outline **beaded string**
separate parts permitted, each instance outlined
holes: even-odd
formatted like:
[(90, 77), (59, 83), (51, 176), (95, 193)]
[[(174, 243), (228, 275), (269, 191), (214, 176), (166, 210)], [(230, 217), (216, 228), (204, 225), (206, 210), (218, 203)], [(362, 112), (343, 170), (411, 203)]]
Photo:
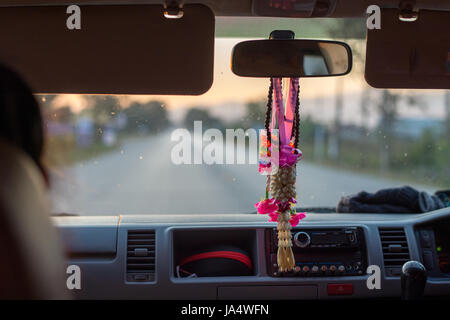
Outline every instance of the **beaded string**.
[[(265, 128), (267, 136), (268, 148), (271, 144), (271, 137), (270, 124), (272, 115), (273, 101), (273, 78), (270, 78), (270, 84), (269, 88), (267, 104), (265, 120)], [(297, 150), (299, 141), (299, 133), (300, 115), (299, 111), (300, 103), (299, 97), (300, 89), (300, 85), (297, 81), (297, 90), (295, 111), (294, 124), (290, 139), (295, 141), (294, 145)]]
[(271, 134), (269, 126), (270, 126), (271, 114), (272, 114), (273, 94), (273, 80), (274, 79), (270, 78), (270, 83), (268, 97), (266, 112), (265, 125), (266, 132), (267, 138), (267, 142), (268, 148), (271, 144)]
[(298, 81), (297, 84), (297, 94), (296, 99), (294, 127), (292, 131), (291, 139), (295, 139), (295, 143), (294, 145), (295, 149), (298, 149), (299, 139), (299, 130), (300, 116), (299, 109), (300, 103), (299, 96), (300, 86)]

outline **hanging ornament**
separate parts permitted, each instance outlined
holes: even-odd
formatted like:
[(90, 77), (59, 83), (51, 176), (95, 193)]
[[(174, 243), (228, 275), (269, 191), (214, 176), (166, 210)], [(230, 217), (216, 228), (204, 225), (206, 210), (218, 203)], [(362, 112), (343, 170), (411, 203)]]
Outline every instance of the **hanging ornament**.
[[(299, 78), (290, 78), (289, 85), (289, 92), (286, 107), (284, 107), (282, 91), (282, 78), (271, 78), (269, 90), (265, 126), (265, 135), (262, 136), (260, 153), (259, 172), (267, 175), (267, 180), (265, 198), (255, 205), (259, 214), (269, 214), (269, 221), (278, 222), (278, 246), (277, 261), (279, 272), (285, 272), (292, 271), (295, 266), (295, 260), (292, 250), (292, 236), (291, 229), (297, 225), (301, 219), (305, 218), (305, 213), (297, 213), (295, 209), (296, 202), (296, 164), (302, 157), (302, 152), (298, 149), (299, 137)], [(274, 134), (277, 126), (279, 134)]]

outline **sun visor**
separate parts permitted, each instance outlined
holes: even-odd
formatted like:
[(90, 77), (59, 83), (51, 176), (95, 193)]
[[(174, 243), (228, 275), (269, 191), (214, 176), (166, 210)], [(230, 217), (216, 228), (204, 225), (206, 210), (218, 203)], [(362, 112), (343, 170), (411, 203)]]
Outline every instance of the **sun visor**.
[(0, 8), (0, 36), (2, 44), (0, 48), (0, 61), (14, 68), (25, 77), (35, 93), (121, 94), (198, 95), (204, 93), (212, 86), (213, 77), (215, 16), (210, 9), (203, 5), (184, 5), (181, 18), (176, 18), (173, 14), (165, 18), (163, 5), (88, 5), (82, 6), (71, 6), (19, 7)]
[(399, 10), (389, 9), (383, 9), (381, 13), (381, 29), (368, 30), (366, 59), (365, 78), (369, 85), (376, 88), (397, 88), (450, 89), (450, 12), (421, 10), (418, 14), (418, 20), (408, 22), (399, 20)]

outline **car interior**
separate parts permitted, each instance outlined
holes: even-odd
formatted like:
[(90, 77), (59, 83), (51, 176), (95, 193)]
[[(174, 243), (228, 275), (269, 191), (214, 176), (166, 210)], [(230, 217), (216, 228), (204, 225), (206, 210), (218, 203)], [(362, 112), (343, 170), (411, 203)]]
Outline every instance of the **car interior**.
[[(0, 145), (0, 299), (301, 300), (364, 299), (450, 299), (450, 191), (450, 116), (450, 0), (76, 0), (0, 0), (0, 63), (11, 72), (0, 72), (1, 127)], [(228, 144), (229, 129), (266, 129), (280, 107), (279, 94), (298, 108), (290, 121), (300, 160), (292, 182), (296, 189), (289, 201), (290, 223), (284, 224), (280, 208), (275, 219), (261, 208), (274, 181), (258, 173), (258, 163), (206, 165), (196, 151), (208, 148), (205, 135), (210, 134)], [(31, 140), (38, 135), (24, 115), (32, 109), (18, 107), (13, 116), (8, 107), (26, 103), (18, 100), (32, 94), (41, 107), (44, 145), (42, 166), (30, 153)], [(374, 200), (356, 204), (349, 196), (364, 191), (375, 192), (384, 188), (403, 188), (380, 204)], [(173, 144), (178, 133), (189, 134), (189, 143), (181, 158), (194, 163), (175, 164)], [(32, 89), (29, 93), (7, 85), (17, 78)], [(409, 191), (404, 211), (388, 204), (402, 202)], [(17, 122), (19, 140), (2, 133), (13, 131)], [(198, 121), (202, 121), (204, 133), (197, 136)]]

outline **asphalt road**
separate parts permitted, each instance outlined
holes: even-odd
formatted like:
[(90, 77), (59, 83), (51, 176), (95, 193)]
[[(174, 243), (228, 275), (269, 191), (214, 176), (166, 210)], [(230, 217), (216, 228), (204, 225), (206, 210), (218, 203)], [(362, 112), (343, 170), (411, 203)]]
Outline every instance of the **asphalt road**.
[[(257, 165), (174, 165), (171, 160), (171, 150), (174, 144), (167, 133), (159, 136), (128, 140), (115, 151), (64, 169), (53, 175), (52, 193), (53, 213), (75, 213), (83, 215), (148, 214), (219, 213), (243, 213), (255, 211), (253, 205), (264, 195), (265, 177), (259, 175)], [(301, 161), (298, 166), (297, 187), (299, 206), (336, 206), (341, 196), (353, 194), (363, 190), (373, 192), (381, 188), (401, 186), (406, 182), (389, 180), (373, 176), (343, 171), (317, 165), (310, 162)], [(432, 191), (425, 186), (414, 185), (418, 189)]]

